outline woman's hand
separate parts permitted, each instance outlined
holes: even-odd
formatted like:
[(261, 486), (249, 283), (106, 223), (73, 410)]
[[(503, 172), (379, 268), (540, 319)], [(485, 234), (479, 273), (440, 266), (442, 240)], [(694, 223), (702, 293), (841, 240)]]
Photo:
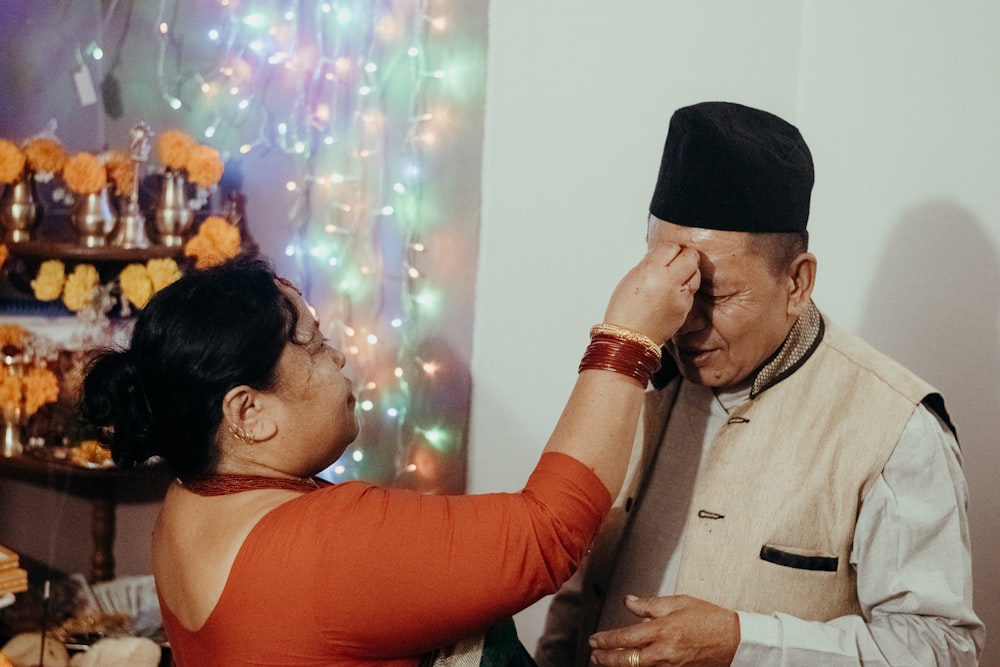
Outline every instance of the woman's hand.
[(616, 288), (609, 302), (605, 315), (605, 322), (619, 325), (646, 335), (658, 344), (662, 344), (680, 328), (692, 306), (694, 294), (700, 286), (699, 254), (696, 250), (672, 244), (658, 244), (649, 250), (642, 260), (625, 275)]

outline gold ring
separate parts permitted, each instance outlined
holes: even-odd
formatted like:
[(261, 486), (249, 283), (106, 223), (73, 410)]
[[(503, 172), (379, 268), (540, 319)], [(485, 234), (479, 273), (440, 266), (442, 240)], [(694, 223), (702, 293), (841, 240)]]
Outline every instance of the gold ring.
[(628, 651), (627, 659), (627, 663), (628, 667), (639, 667), (640, 663), (639, 656), (639, 652), (640, 652), (638, 648), (633, 648)]

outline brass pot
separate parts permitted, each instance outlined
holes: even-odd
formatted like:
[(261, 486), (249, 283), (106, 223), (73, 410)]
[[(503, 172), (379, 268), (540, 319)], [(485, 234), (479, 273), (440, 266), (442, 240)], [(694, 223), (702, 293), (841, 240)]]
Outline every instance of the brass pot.
[(37, 225), (41, 215), (41, 208), (37, 203), (37, 198), (34, 191), (34, 178), (30, 171), (25, 170), (21, 178), (16, 182), (7, 186), (0, 200), (0, 224), (5, 229), (4, 240), (10, 242), (24, 242), (30, 240), (32, 232)]
[(179, 247), (183, 245), (185, 235), (190, 229), (194, 219), (194, 211), (190, 208), (186, 194), (187, 182), (184, 173), (177, 171), (167, 171), (164, 175), (161, 193), (155, 208), (155, 226), (160, 244), (170, 247)]
[(80, 196), (73, 205), (71, 212), (71, 223), (77, 234), (80, 245), (87, 247), (105, 247), (108, 236), (115, 227), (116, 217), (111, 205), (107, 186), (96, 193)]

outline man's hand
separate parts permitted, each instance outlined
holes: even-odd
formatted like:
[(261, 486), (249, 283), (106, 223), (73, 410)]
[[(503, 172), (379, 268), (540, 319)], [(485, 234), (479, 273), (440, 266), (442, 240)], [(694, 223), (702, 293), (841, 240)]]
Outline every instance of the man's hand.
[(693, 597), (682, 595), (646, 598), (627, 596), (625, 603), (627, 609), (644, 620), (631, 626), (596, 633), (589, 638), (593, 662), (604, 667), (699, 666), (729, 665), (735, 655), (740, 639), (738, 616), (735, 612)]

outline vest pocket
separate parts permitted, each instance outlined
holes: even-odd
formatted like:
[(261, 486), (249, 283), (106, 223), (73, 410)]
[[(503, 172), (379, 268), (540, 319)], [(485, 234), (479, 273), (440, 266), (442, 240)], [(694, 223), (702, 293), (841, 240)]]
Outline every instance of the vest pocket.
[(836, 572), (838, 565), (838, 557), (820, 552), (796, 549), (792, 547), (768, 545), (761, 546), (760, 556), (762, 560), (783, 566), (799, 569), (817, 571)]

